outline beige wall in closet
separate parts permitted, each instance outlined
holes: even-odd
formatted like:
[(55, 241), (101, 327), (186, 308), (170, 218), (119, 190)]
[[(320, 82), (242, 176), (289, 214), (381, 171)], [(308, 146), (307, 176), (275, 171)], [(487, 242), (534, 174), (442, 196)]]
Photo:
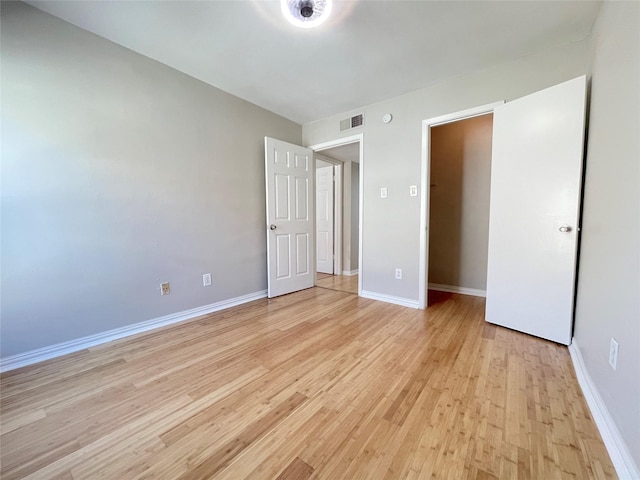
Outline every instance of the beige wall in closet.
[(429, 283), (481, 290), (486, 290), (491, 152), (493, 115), (485, 115), (431, 128), (431, 144), (429, 246)]

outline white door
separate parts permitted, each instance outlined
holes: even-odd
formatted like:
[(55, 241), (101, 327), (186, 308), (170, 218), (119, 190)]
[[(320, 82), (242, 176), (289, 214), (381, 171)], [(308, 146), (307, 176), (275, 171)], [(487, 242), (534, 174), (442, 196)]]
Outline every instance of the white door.
[(487, 291), (486, 314), (487, 321), (567, 345), (571, 343), (579, 213), (581, 193), (586, 95), (586, 77), (583, 76), (497, 107), (494, 111)]
[(316, 231), (317, 253), (317, 272), (332, 274), (334, 273), (334, 166), (327, 166), (316, 169)]
[(267, 137), (265, 137), (265, 166), (266, 188), (267, 228), (268, 298), (312, 287), (315, 282), (315, 267), (314, 262), (315, 254), (313, 230), (314, 226), (313, 205), (314, 195), (312, 150)]

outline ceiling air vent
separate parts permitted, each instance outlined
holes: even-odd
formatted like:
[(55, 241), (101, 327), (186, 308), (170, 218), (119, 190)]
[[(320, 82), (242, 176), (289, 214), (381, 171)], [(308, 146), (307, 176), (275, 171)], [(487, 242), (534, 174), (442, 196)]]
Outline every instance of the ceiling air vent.
[(363, 125), (363, 121), (364, 119), (363, 114), (359, 114), (350, 118), (340, 121), (340, 131), (342, 131), (361, 126)]

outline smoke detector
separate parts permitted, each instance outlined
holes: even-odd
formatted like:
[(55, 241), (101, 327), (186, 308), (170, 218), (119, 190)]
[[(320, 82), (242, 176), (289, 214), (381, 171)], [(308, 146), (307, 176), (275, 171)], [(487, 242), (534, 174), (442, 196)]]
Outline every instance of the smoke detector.
[(332, 0), (281, 0), (281, 7), (283, 14), (288, 21), (294, 25), (301, 28), (313, 28), (323, 23), (329, 17), (332, 7)]

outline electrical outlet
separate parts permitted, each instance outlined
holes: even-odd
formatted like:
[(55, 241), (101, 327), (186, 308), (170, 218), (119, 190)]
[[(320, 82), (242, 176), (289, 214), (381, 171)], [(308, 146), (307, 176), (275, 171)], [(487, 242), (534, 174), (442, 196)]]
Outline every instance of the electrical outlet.
[(410, 187), (410, 196), (415, 197), (413, 196), (417, 196), (417, 185), (413, 185), (411, 186)]
[(402, 269), (398, 268), (396, 268), (395, 271), (395, 279), (402, 279)]
[(211, 286), (212, 280), (211, 273), (205, 273), (207, 274), (203, 274), (203, 286), (208, 287), (206, 286)]
[(613, 338), (611, 338), (610, 342), (609, 359), (609, 363), (611, 367), (615, 370), (616, 370), (617, 363), (618, 349), (618, 342)]
[(386, 187), (382, 187), (380, 190), (380, 197), (383, 198), (387, 198), (387, 189)]
[(165, 282), (160, 284), (161, 295), (166, 295), (170, 294), (170, 286), (169, 282)]

